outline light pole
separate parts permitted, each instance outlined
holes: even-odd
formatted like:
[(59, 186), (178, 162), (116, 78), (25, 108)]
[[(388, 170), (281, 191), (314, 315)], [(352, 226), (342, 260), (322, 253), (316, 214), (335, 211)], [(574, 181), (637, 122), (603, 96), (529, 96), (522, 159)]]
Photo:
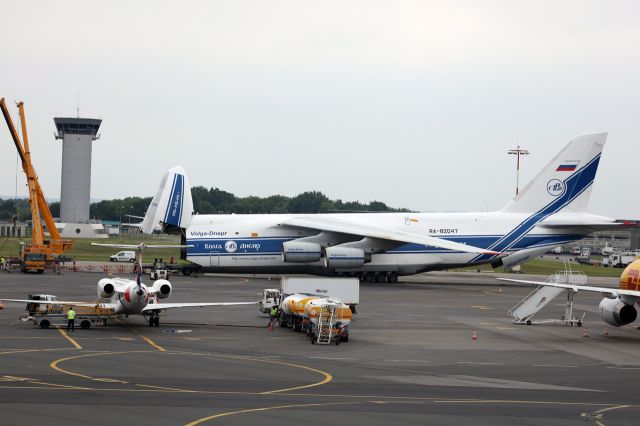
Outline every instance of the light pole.
[(528, 155), (530, 154), (528, 150), (522, 149), (521, 149), (519, 144), (518, 144), (516, 149), (508, 150), (508, 154), (516, 155), (517, 156), (516, 177), (516, 195), (518, 195), (519, 189), (519, 180), (520, 160), (520, 156), (523, 155)]

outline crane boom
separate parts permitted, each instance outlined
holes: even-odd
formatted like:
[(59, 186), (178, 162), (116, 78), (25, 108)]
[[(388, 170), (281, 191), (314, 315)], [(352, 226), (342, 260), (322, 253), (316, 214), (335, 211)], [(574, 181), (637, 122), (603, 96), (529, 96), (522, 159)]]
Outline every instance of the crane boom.
[[(23, 101), (18, 103), (22, 134), (25, 143), (22, 143), (6, 105), (5, 99), (0, 100), (0, 107), (21, 160), (23, 169), (26, 176), (29, 190), (29, 201), (32, 218), (33, 229), (32, 234), (32, 244), (26, 247), (22, 253), (23, 271), (35, 270), (42, 273), (46, 261), (51, 261), (53, 257), (73, 248), (73, 241), (61, 239), (38, 179), (35, 169), (31, 160), (31, 154), (28, 139), (26, 120)], [(48, 242), (44, 238), (44, 231), (42, 220), (46, 223), (51, 238)]]

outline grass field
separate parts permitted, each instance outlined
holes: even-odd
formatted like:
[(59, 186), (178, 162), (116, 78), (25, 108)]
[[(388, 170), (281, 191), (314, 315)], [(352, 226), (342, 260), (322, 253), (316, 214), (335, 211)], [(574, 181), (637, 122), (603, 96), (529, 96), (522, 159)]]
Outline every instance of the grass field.
[[(95, 261), (108, 261), (110, 256), (123, 249), (107, 247), (92, 246), (91, 242), (115, 244), (139, 244), (142, 240), (149, 244), (180, 244), (179, 236), (162, 235), (158, 236), (140, 238), (100, 239), (96, 240), (78, 239), (74, 240), (75, 245), (73, 250), (63, 254), (78, 260)], [(163, 258), (166, 262), (172, 257), (179, 260), (180, 254), (180, 249), (176, 248), (169, 248), (167, 249), (146, 249), (144, 255), (145, 263), (151, 261), (155, 258)], [(0, 256), (17, 256), (19, 252), (19, 241), (30, 242), (28, 239), (22, 240), (18, 238), (3, 238), (0, 242)]]
[[(565, 271), (565, 266), (563, 262), (548, 259), (536, 258), (521, 265), (521, 273), (531, 274), (550, 275), (558, 271)], [(589, 276), (610, 277), (618, 277), (622, 274), (622, 269), (616, 268), (598, 267), (587, 265), (575, 264), (571, 263), (571, 270), (575, 272), (580, 271)], [(472, 267), (459, 269), (459, 271), (474, 271), (478, 270), (487, 272), (494, 271), (490, 265), (482, 265), (477, 267)], [(502, 268), (498, 268), (494, 272), (503, 272)]]

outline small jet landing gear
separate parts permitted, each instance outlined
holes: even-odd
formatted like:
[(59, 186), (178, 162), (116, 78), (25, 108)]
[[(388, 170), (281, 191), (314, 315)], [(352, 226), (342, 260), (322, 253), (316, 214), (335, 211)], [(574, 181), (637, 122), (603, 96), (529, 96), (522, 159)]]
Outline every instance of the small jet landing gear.
[(149, 315), (148, 322), (149, 327), (154, 327), (152, 326), (159, 327), (159, 312), (152, 311)]

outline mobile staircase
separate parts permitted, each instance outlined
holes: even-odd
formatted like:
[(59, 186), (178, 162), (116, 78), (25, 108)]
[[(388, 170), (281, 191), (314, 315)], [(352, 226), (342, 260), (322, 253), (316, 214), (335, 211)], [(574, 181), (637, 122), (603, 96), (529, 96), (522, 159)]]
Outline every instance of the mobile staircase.
[[(584, 319), (584, 313), (579, 319), (574, 316), (574, 299), (575, 291), (571, 289), (565, 289), (541, 285), (534, 290), (511, 309), (509, 312), (514, 318), (514, 323), (530, 325), (533, 324), (554, 323), (581, 327)], [(559, 295), (564, 291), (567, 292), (564, 315), (559, 319), (550, 319), (533, 321), (533, 317)], [(563, 284), (583, 285), (587, 285), (587, 276), (582, 272), (573, 272), (568, 264), (565, 264), (565, 270), (556, 272), (548, 278), (548, 282)]]
[(337, 304), (330, 302), (328, 302), (320, 307), (314, 332), (311, 336), (311, 344), (330, 344), (332, 342), (339, 346), (341, 339), (340, 334), (335, 332)]

